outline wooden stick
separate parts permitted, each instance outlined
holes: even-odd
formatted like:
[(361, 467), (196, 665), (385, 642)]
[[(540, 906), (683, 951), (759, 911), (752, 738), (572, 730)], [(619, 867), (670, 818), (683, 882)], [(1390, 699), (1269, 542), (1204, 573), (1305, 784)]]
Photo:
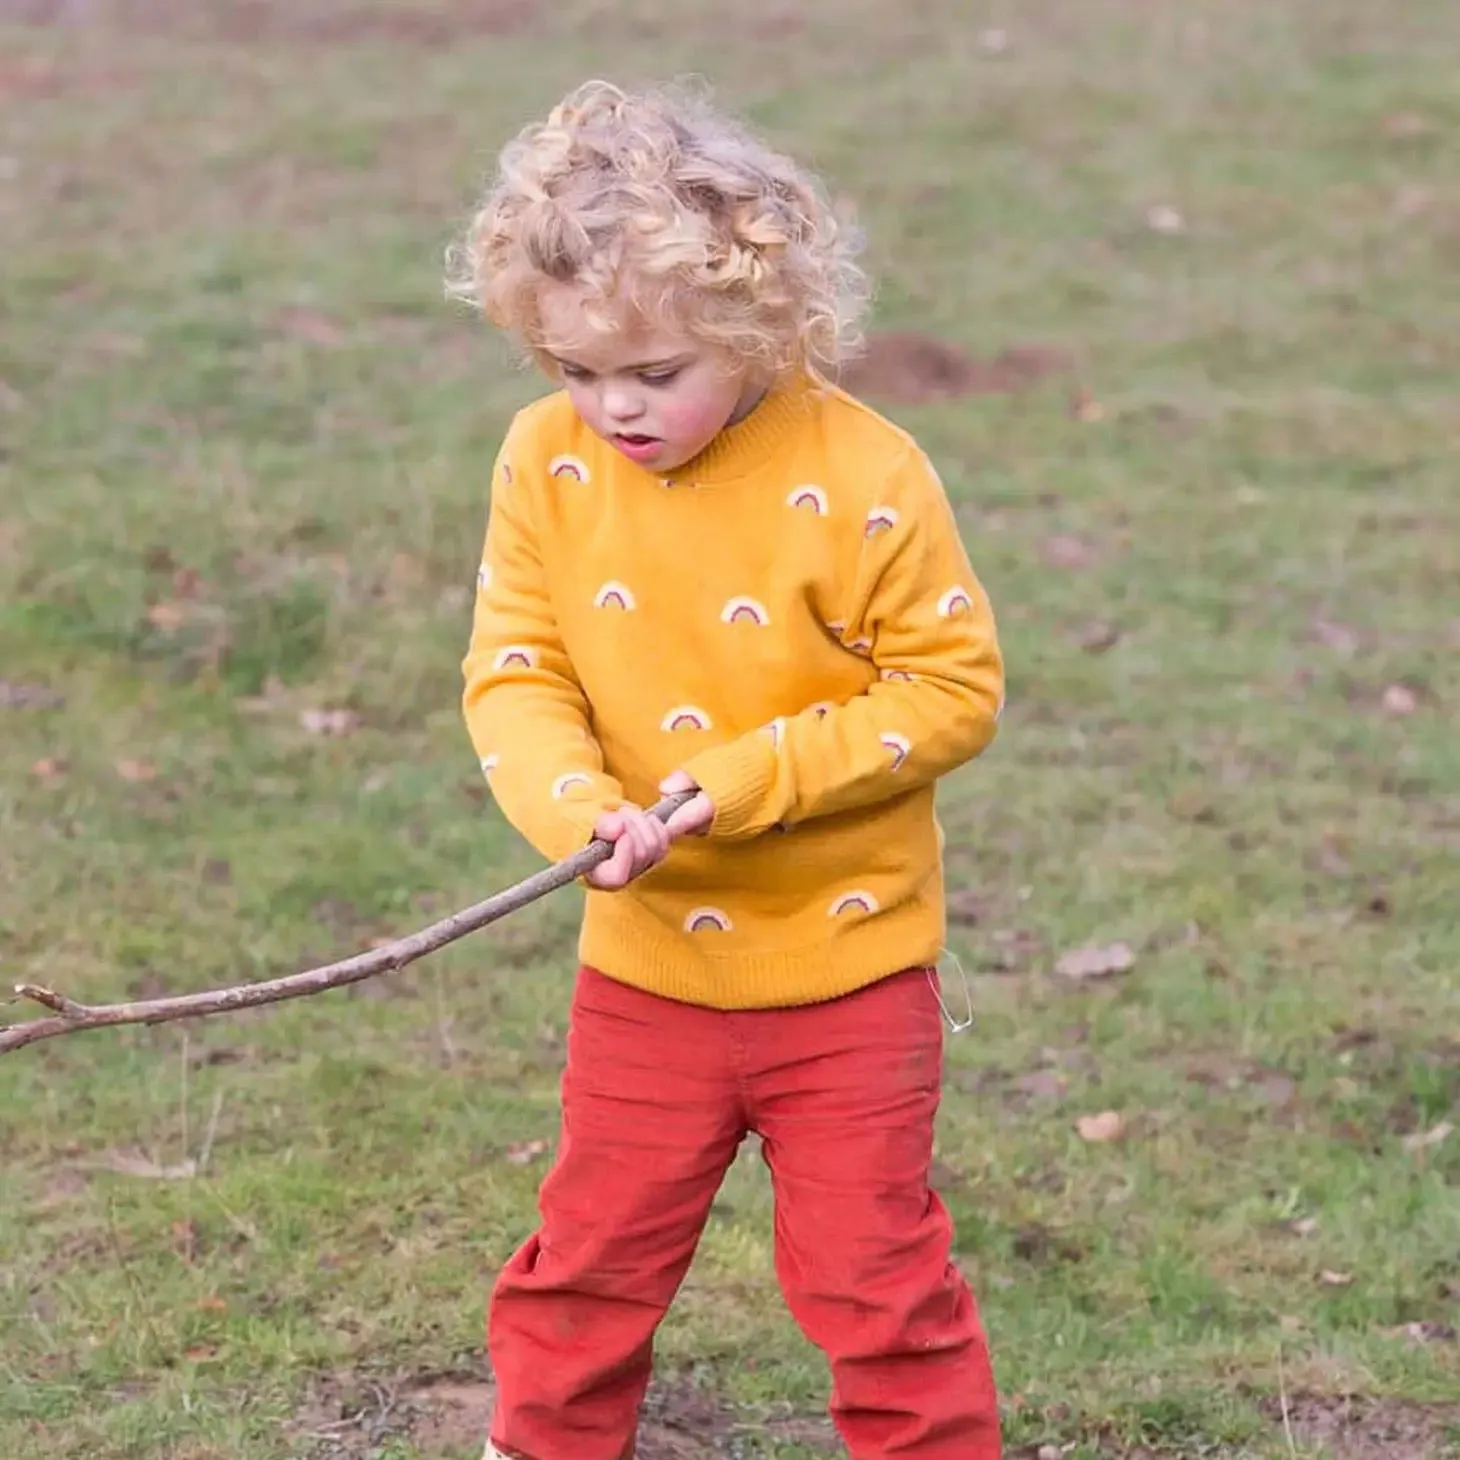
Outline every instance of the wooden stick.
[[(86, 1029), (135, 1024), (155, 1024), (227, 1012), (315, 994), (397, 970), (529, 904), (586, 874), (612, 854), (613, 844), (596, 838), (579, 852), (478, 903), (407, 936), (333, 964), (266, 981), (172, 997), (109, 1005), (82, 1005), (47, 988), (24, 984), (15, 985), (15, 994), (54, 1011), (56, 1017), (0, 1027), (0, 1055), (37, 1042)], [(697, 793), (685, 790), (666, 797), (650, 808), (650, 813), (664, 821)]]

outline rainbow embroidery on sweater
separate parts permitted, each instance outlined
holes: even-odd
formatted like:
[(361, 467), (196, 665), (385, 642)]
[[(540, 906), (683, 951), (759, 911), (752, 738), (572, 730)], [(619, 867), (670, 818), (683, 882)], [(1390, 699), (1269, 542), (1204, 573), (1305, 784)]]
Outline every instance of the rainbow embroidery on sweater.
[(868, 514), (864, 529), (864, 536), (868, 538), (890, 531), (898, 522), (898, 513), (894, 508), (887, 506), (874, 506)]
[(529, 669), (535, 668), (538, 661), (537, 651), (529, 646), (515, 645), (506, 645), (496, 655), (494, 666), (497, 670), (503, 670), (515, 665)]
[(895, 732), (883, 732), (880, 737), (881, 744), (892, 754), (892, 768), (894, 772), (900, 770), (911, 752), (911, 743), (908, 738)]
[(684, 928), (691, 933), (710, 931), (730, 932), (734, 928), (730, 917), (723, 910), (713, 907), (699, 907), (692, 910), (684, 919)]
[(967, 591), (960, 586), (955, 585), (944, 592), (940, 597), (937, 604), (937, 611), (940, 616), (946, 618), (958, 616), (970, 612), (973, 606), (971, 598)]
[(833, 901), (828, 909), (828, 917), (836, 918), (853, 911), (859, 911), (868, 915), (876, 913), (879, 909), (878, 901), (871, 893), (861, 890), (853, 890), (842, 894)]
[(591, 479), (588, 467), (579, 457), (569, 454), (560, 454), (551, 459), (548, 470), (552, 478), (571, 478), (585, 484), (589, 483)]
[(575, 785), (591, 786), (592, 780), (588, 774), (574, 771), (562, 774), (553, 782), (551, 793), (554, 799), (561, 800), (569, 789)]
[(770, 615), (765, 606), (756, 599), (746, 596), (738, 596), (730, 599), (725, 605), (720, 615), (722, 622), (729, 624), (739, 622), (747, 622), (760, 627), (767, 627), (770, 623)]
[(602, 608), (614, 607), (627, 612), (637, 609), (637, 603), (631, 590), (621, 582), (610, 580), (599, 588), (593, 599), (595, 607)]
[(712, 721), (707, 712), (693, 705), (681, 705), (670, 710), (664, 717), (661, 723), (661, 729), (667, 732), (690, 730), (706, 731), (712, 727)]
[(826, 492), (820, 486), (805, 484), (793, 489), (786, 499), (787, 505), (801, 509), (808, 509), (818, 516), (825, 517), (828, 513), (828, 500)]

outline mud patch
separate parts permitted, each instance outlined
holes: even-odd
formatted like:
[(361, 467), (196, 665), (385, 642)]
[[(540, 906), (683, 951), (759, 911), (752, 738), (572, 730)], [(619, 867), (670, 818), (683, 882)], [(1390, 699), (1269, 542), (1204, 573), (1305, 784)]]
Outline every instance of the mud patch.
[(1058, 347), (1031, 345), (1010, 347), (991, 359), (981, 360), (925, 333), (903, 330), (870, 334), (865, 352), (845, 367), (838, 382), (852, 394), (891, 403), (920, 404), (977, 395), (1006, 394), (1027, 391), (1047, 378), (1070, 371), (1073, 357)]
[[(368, 1460), (392, 1440), (407, 1440), (422, 1460), (457, 1460), (482, 1453), (495, 1403), (494, 1383), (483, 1368), (402, 1377), (388, 1382), (357, 1375), (336, 1375), (322, 1379), (292, 1425), (293, 1437), (306, 1460)], [(835, 1437), (828, 1420), (802, 1415), (751, 1418), (740, 1414), (688, 1380), (669, 1378), (652, 1384), (644, 1405), (637, 1449), (638, 1460), (702, 1460), (735, 1452), (738, 1440), (753, 1438), (835, 1451)]]
[[(1288, 1398), (1286, 1425), (1291, 1428), (1294, 1441), (1301, 1447), (1317, 1447), (1332, 1460), (1438, 1460), (1455, 1453), (1455, 1431), (1460, 1425), (1460, 1404), (1426, 1405), (1407, 1401), (1349, 1396), (1301, 1395)], [(1263, 1403), (1263, 1412), (1277, 1424), (1284, 1424), (1282, 1402), (1273, 1398)]]
[(200, 6), (185, 0), (0, 0), (0, 22), (55, 27), (123, 29), (136, 33), (228, 43), (327, 46), (355, 43), (388, 43), (437, 48), (478, 37), (518, 33), (527, 27), (538, 13), (538, 0), (432, 0), (413, 6), (381, 0), (315, 0), (308, 5), (292, 0), (225, 0)]

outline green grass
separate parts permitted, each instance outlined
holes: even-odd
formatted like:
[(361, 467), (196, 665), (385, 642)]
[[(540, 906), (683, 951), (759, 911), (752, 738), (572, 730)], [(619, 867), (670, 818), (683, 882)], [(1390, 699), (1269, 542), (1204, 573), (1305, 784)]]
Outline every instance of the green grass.
[[(1030, 341), (1067, 347), (1099, 419), (1078, 419), (1062, 379), (1025, 393), (892, 409), (934, 452), (1000, 616), (1010, 669), (1010, 704), (996, 749), (943, 787), (956, 954), (969, 975), (979, 1022), (951, 1043), (938, 1170), (992, 1337), (1013, 1454), (1360, 1457), (1460, 1454), (1460, 1137), (1405, 1143), (1460, 1120), (1460, 766), (1457, 219), (1460, 23), (1449, 0), (1201, 0), (1180, 7), (947, 0), (725, 11), (702, 0), (546, 5), (494, 33), (466, 0), (311, 5), (309, 27), (270, 3), (240, 29), (117, 0), (53, 27), (0, 26), (0, 679), (0, 973), (97, 1001), (276, 975), (349, 953), (482, 897), (535, 865), (483, 794), (457, 705), (490, 459), (510, 411), (540, 388), (481, 327), (441, 302), (441, 258), (501, 140), (585, 73), (641, 78), (696, 69), (859, 205), (881, 286), (877, 325), (925, 330), (977, 355)], [(571, 890), (391, 979), (247, 1016), (63, 1038), (0, 1060), (0, 1452), (9, 1457), (465, 1457), (481, 1448), (469, 1422), (445, 1424), (429, 1376), (479, 1374), (485, 1290), (530, 1225), (544, 1161), (511, 1156), (552, 1137), (577, 910)], [(750, 1155), (735, 1168), (660, 1349), (667, 1407), (711, 1454), (814, 1454), (823, 1369), (784, 1314), (770, 1267), (768, 1185)], [(1119, 941), (1136, 951), (1130, 973), (1077, 987), (1053, 970), (1066, 949)], [(1119, 1111), (1124, 1140), (1082, 1142), (1078, 1118)], [(136, 1162), (175, 1165), (208, 1151), (199, 1177), (149, 1180)], [(353, 734), (310, 734), (303, 712), (350, 711)], [(1080, 644), (1102, 622), (1119, 636), (1100, 653)], [(1178, 232), (1148, 226), (1154, 207), (1177, 210)]]

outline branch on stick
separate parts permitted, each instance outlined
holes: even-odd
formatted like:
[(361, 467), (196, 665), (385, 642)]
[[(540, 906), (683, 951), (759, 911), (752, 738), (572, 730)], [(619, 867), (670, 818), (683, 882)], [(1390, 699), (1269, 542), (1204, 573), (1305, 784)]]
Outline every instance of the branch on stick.
[[(47, 988), (24, 984), (15, 985), (15, 994), (52, 1010), (55, 1017), (0, 1028), (0, 1055), (46, 1039), (83, 1030), (122, 1025), (155, 1024), (222, 1013), (312, 995), (400, 969), (578, 879), (611, 856), (613, 844), (596, 838), (580, 851), (473, 906), (456, 913), (417, 932), (339, 962), (272, 980), (172, 997), (109, 1005), (83, 1005)], [(696, 793), (687, 791), (664, 797), (649, 812), (664, 821)]]

